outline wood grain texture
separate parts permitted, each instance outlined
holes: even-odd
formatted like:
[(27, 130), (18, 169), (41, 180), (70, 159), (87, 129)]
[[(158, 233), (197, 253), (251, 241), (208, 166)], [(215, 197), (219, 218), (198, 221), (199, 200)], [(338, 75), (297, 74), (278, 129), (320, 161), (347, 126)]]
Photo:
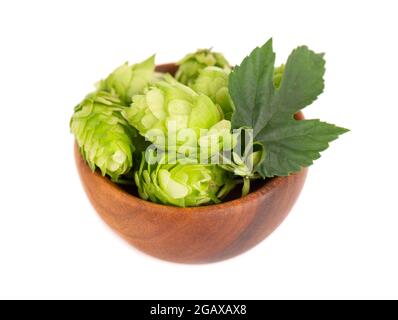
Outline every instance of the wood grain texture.
[[(92, 172), (80, 155), (77, 145), (75, 145), (75, 157), (78, 170), (82, 183), (89, 199), (96, 210), (107, 224), (135, 247), (148, 254), (164, 260), (182, 263), (206, 263), (219, 261), (233, 257), (250, 249), (263, 240), (275, 230), (286, 217), (300, 194), (306, 178), (307, 169), (303, 169), (300, 173), (285, 177), (277, 177), (267, 181), (255, 191), (245, 197), (215, 205), (192, 208), (179, 208), (151, 203), (128, 193), (97, 172)], [(176, 69), (174, 64), (158, 66), (158, 71), (174, 73)], [(296, 118), (303, 119), (302, 113)]]

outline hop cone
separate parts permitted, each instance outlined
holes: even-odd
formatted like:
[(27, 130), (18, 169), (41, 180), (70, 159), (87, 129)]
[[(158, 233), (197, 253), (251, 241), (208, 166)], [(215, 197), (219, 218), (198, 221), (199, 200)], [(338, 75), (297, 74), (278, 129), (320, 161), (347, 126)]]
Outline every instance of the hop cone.
[(141, 93), (148, 84), (156, 79), (159, 76), (154, 72), (155, 64), (155, 56), (151, 56), (151, 57), (140, 63), (132, 65), (131, 66), (127, 63), (123, 64), (115, 70), (104, 80), (100, 81), (97, 87), (99, 91), (106, 91), (118, 96), (125, 105), (130, 105), (132, 96), (136, 94)]
[(230, 71), (230, 66), (228, 62), (225, 58), (221, 53), (213, 52), (209, 49), (202, 49), (187, 55), (178, 63), (179, 68), (175, 76), (177, 80), (184, 84), (188, 85), (192, 85), (198, 76), (201, 70), (209, 66), (214, 66), (222, 68)]
[(263, 161), (265, 154), (264, 148), (260, 145), (253, 142), (253, 135), (244, 128), (242, 128), (235, 133), (237, 142), (232, 150), (223, 152), (218, 155), (221, 157), (221, 163), (220, 165), (223, 169), (243, 178), (242, 196), (249, 194), (250, 188), (251, 180), (260, 178), (259, 174), (256, 171), (258, 165)]
[[(198, 94), (188, 87), (179, 83), (171, 77), (166, 77), (166, 81), (160, 81), (153, 86), (147, 89), (146, 93), (142, 95), (135, 95), (131, 106), (122, 113), (129, 123), (133, 126), (144, 136), (149, 140), (162, 149), (177, 149), (178, 152), (185, 149), (201, 147), (199, 145), (208, 146), (222, 143), (232, 143), (227, 139), (231, 139), (230, 128), (231, 130), (231, 123), (223, 118), (222, 112), (217, 105), (214, 104), (210, 98), (202, 94)], [(201, 137), (201, 129), (209, 129), (208, 134)], [(169, 139), (173, 136), (175, 137), (175, 141)]]
[(98, 167), (103, 175), (109, 175), (113, 180), (117, 180), (120, 176), (129, 172), (132, 167), (133, 162), (132, 155), (134, 148), (132, 141), (134, 133), (120, 113), (124, 108), (119, 99), (106, 92), (97, 92), (86, 97), (83, 102), (76, 107), (70, 123), (72, 133), (74, 134), (83, 156), (93, 171)]
[(165, 161), (152, 165), (147, 164), (144, 155), (142, 161), (140, 168), (135, 174), (135, 181), (141, 198), (157, 203), (182, 207), (188, 207), (220, 202), (219, 197), (229, 192), (235, 184), (231, 183), (230, 175), (225, 171), (216, 165), (186, 164), (174, 163), (176, 164), (167, 164)]
[(284, 71), (284, 66), (282, 63), (282, 65), (274, 69), (274, 73), (273, 77), (274, 85), (276, 88), (279, 88), (282, 80), (282, 78)]
[(200, 71), (199, 75), (192, 86), (192, 87), (196, 92), (204, 94), (210, 97), (214, 103), (218, 104), (223, 111), (225, 119), (231, 120), (234, 109), (233, 103), (228, 91), (228, 81), (230, 70), (223, 69), (218, 67), (206, 67)]

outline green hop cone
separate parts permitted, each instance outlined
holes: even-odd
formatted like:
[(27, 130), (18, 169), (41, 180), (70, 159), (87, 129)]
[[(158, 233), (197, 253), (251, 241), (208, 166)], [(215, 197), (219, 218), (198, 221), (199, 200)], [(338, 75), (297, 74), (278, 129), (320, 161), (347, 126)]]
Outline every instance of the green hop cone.
[(220, 159), (220, 165), (223, 169), (243, 178), (242, 196), (247, 195), (250, 191), (250, 180), (259, 179), (260, 175), (256, 171), (258, 165), (264, 160), (265, 152), (262, 146), (256, 143), (253, 143), (253, 136), (251, 131), (247, 130), (247, 128), (242, 128), (235, 133), (237, 143), (235, 143), (233, 149), (219, 153)]
[(237, 176), (253, 179), (259, 177), (255, 172), (256, 166), (261, 162), (262, 158), (262, 152), (263, 151), (259, 150), (243, 156), (235, 152), (232, 152), (232, 159), (224, 158), (222, 164), (219, 165), (224, 169), (233, 173)]
[(201, 70), (209, 66), (214, 66), (222, 68), (230, 71), (230, 65), (223, 55), (221, 53), (213, 52), (209, 49), (201, 49), (193, 53), (191, 53), (185, 56), (182, 60), (178, 62), (179, 68), (175, 76), (176, 79), (180, 82), (187, 85), (192, 85), (198, 76)]
[(218, 104), (223, 111), (225, 119), (231, 120), (234, 109), (233, 103), (228, 91), (228, 81), (230, 70), (224, 69), (217, 67), (211, 66), (213, 67), (207, 67), (201, 70), (198, 77), (193, 84), (192, 87), (196, 92), (204, 94), (210, 97), (214, 103)]
[(87, 162), (93, 171), (98, 167), (103, 175), (109, 175), (114, 180), (118, 180), (119, 177), (129, 172), (133, 164), (132, 154), (135, 148), (132, 143), (132, 139), (134, 135), (134, 129), (129, 126), (126, 120), (122, 117), (120, 113), (124, 108), (119, 99), (112, 95), (106, 92), (99, 92), (89, 95), (76, 107), (70, 123), (71, 130), (75, 137), (83, 157)]
[(220, 197), (226, 195), (235, 185), (229, 173), (216, 165), (186, 164), (177, 163), (169, 164), (164, 161), (165, 157), (157, 163), (150, 165), (143, 156), (140, 168), (135, 174), (135, 181), (141, 198), (157, 203), (182, 207), (191, 207), (220, 202)]
[(106, 91), (114, 94), (118, 96), (124, 104), (128, 105), (131, 103), (131, 99), (133, 95), (141, 93), (148, 84), (154, 81), (158, 78), (158, 74), (154, 72), (155, 64), (155, 56), (153, 55), (144, 61), (133, 65), (126, 63), (122, 65), (115, 70), (104, 80), (102, 80), (98, 83), (97, 88), (100, 91)]
[[(218, 150), (224, 144), (230, 146), (232, 145), (231, 125), (230, 121), (224, 120), (222, 112), (218, 106), (212, 102), (210, 98), (205, 95), (196, 93), (188, 87), (178, 82), (170, 76), (166, 76), (165, 80), (157, 83), (146, 90), (145, 94), (141, 95), (134, 95), (133, 102), (130, 107), (122, 112), (123, 115), (131, 125), (137, 129), (141, 135), (145, 137), (159, 148), (163, 150), (175, 150), (179, 153), (184, 153), (196, 150), (202, 146), (209, 148), (211, 153), (216, 149)], [(201, 129), (208, 129), (205, 135)]]
[(282, 77), (284, 72), (285, 66), (283, 64), (280, 66), (275, 68), (274, 71), (273, 79), (274, 85), (277, 88), (279, 88), (282, 80)]

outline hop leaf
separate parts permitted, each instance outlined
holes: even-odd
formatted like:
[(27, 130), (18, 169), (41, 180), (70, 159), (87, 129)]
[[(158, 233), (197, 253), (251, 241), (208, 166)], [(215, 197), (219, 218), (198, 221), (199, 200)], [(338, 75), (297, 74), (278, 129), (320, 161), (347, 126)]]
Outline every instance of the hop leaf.
[(116, 69), (104, 80), (100, 81), (96, 88), (100, 91), (106, 91), (118, 96), (125, 105), (130, 105), (132, 96), (136, 94), (141, 93), (148, 84), (153, 81), (156, 81), (158, 74), (154, 73), (155, 63), (155, 56), (153, 55), (144, 61), (130, 66), (127, 62)]
[(348, 130), (319, 120), (306, 120), (298, 121), (294, 120), (294, 114), (312, 103), (322, 93), (324, 86), (325, 61), (322, 54), (318, 54), (303, 46), (296, 48), (290, 55), (285, 66), (275, 73), (274, 68), (275, 55), (272, 46), (272, 40), (269, 40), (266, 44), (259, 48), (254, 49), (250, 55), (243, 60), (241, 64), (234, 69), (229, 78), (229, 89), (236, 108), (232, 120), (233, 128), (250, 127), (254, 129), (254, 140), (262, 145), (265, 151), (264, 161), (259, 165), (257, 171), (263, 177), (284, 176), (300, 171), (302, 167), (307, 167), (320, 157), (320, 153), (329, 147), (329, 143)]
[(216, 165), (188, 164), (184, 164), (178, 163), (170, 164), (163, 158), (157, 163), (152, 165), (148, 164), (143, 156), (140, 168), (135, 174), (135, 181), (141, 198), (157, 203), (182, 207), (189, 207), (220, 202), (219, 196), (225, 196), (232, 188), (235, 184), (228, 173)]
[(89, 165), (92, 170), (98, 167), (103, 175), (109, 175), (113, 180), (117, 180), (120, 176), (129, 172), (133, 164), (132, 154), (134, 150), (132, 139), (134, 135), (134, 129), (130, 127), (120, 113), (124, 108), (119, 99), (106, 92), (97, 92), (88, 96), (76, 107), (70, 123), (71, 130), (75, 137), (81, 151), (82, 155)]
[(175, 77), (180, 82), (187, 85), (192, 85), (198, 76), (201, 70), (209, 66), (214, 66), (222, 68), (230, 71), (230, 66), (228, 62), (225, 58), (221, 53), (213, 52), (209, 49), (201, 49), (193, 53), (187, 55), (178, 63), (179, 67)]

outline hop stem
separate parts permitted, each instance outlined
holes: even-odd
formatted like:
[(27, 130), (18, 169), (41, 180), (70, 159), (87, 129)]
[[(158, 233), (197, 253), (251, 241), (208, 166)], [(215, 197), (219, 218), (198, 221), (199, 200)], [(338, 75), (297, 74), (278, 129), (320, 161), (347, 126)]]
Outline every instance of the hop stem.
[(250, 191), (250, 178), (248, 177), (244, 177), (243, 181), (242, 196), (242, 197), (248, 195)]

